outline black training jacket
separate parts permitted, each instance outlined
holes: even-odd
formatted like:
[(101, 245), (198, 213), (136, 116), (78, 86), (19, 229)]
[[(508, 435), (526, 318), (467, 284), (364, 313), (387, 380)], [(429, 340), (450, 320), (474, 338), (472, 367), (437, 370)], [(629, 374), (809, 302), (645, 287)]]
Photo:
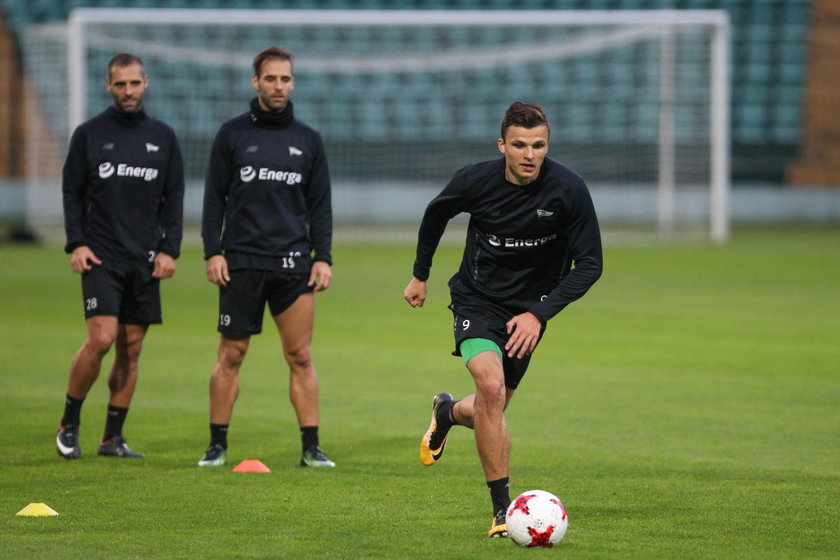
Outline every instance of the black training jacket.
[(142, 110), (136, 113), (122, 113), (111, 107), (78, 127), (72, 136), (64, 167), (62, 188), (66, 238), (65, 251), (69, 253), (80, 246), (88, 245), (100, 260), (138, 261), (153, 262), (157, 252), (163, 252), (175, 258), (179, 256), (182, 237), (184, 176), (181, 152), (173, 130), (167, 124), (146, 115)]
[(222, 125), (214, 140), (205, 186), (202, 226), (205, 258), (225, 253), (230, 269), (255, 268), (284, 271), (290, 273), (308, 274), (313, 260), (331, 263), (332, 221), (330, 179), (324, 147), (319, 133), (294, 117), (281, 124), (266, 122), (252, 110), (234, 118)]
[(600, 276), (603, 264), (600, 230), (589, 192), (582, 178), (560, 163), (546, 158), (537, 179), (527, 186), (516, 185), (505, 180), (505, 158), (468, 165), (458, 171), (444, 189), (427, 206), (419, 231), (417, 251), (413, 274), (420, 281), (428, 278), (434, 254), (449, 219), (462, 212), (470, 214), (464, 253), (460, 268), (450, 282), (452, 288), (458, 281), (471, 291), (516, 313), (530, 311), (544, 324), (567, 305), (584, 295)]

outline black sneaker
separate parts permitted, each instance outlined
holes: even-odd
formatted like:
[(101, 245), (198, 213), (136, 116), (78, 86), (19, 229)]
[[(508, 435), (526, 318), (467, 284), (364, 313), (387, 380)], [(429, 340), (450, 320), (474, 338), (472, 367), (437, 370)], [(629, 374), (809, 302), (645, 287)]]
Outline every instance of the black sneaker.
[(212, 466), (210, 467), (224, 466), (226, 461), (226, 449), (220, 444), (213, 444), (205, 452), (203, 458), (198, 462), (198, 466), (203, 467)]
[(318, 446), (313, 446), (305, 450), (302, 456), (300, 464), (301, 466), (330, 468), (335, 467), (335, 463), (329, 459), (327, 457), (324, 453)]
[(494, 517), (492, 523), (490, 530), (488, 532), (488, 536), (492, 538), (508, 537), (508, 534), (506, 526), (506, 510), (499, 510)]
[(144, 454), (132, 451), (126, 444), (125, 440), (120, 436), (116, 436), (105, 440), (101, 440), (98, 450), (98, 455), (105, 456), (109, 456), (125, 458), (143, 458)]
[(438, 411), (443, 404), (454, 400), (451, 394), (447, 393), (440, 393), (434, 397), (432, 418), (428, 429), (421, 440), (420, 451), (420, 459), (423, 464), (427, 466), (431, 466), (439, 460), (443, 453), (451, 425), (444, 429), (438, 429), (437, 424), (437, 415)]
[(78, 438), (78, 426), (74, 426), (70, 427), (60, 426), (56, 436), (56, 448), (58, 455), (66, 459), (78, 459), (81, 453)]

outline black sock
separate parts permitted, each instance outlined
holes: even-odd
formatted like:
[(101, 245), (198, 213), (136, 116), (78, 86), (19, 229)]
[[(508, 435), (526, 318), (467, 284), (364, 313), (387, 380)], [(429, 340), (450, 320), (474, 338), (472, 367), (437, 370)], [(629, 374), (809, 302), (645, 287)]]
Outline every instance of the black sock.
[(116, 437), (121, 437), (123, 425), (127, 416), (128, 408), (114, 406), (109, 404), (107, 410), (106, 422), (103, 440), (107, 440)]
[(77, 428), (80, 424), (80, 411), (85, 398), (79, 399), (72, 397), (68, 394), (66, 396), (64, 413), (60, 424), (66, 428)]
[(454, 425), (458, 425), (458, 423), (454, 417), (454, 406), (458, 401), (446, 401), (439, 407), (435, 417), (438, 429), (447, 429)]
[(303, 452), (310, 448), (319, 446), (318, 430), (318, 426), (310, 426), (308, 427), (301, 427), (300, 430)]
[(506, 510), (510, 504), (509, 489), (509, 477), (505, 477), (500, 479), (486, 482), (487, 485), (490, 490), (491, 498), (493, 505), (493, 514), (495, 515), (501, 510)]
[(227, 449), (227, 436), (229, 424), (215, 424), (211, 423), (210, 426), (211, 438), (210, 447), (217, 445), (221, 445), (225, 449)]

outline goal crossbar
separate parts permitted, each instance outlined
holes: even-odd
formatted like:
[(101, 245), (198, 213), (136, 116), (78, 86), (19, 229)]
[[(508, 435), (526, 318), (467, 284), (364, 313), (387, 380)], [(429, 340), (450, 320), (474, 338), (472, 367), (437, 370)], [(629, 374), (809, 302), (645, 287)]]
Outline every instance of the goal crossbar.
[[(477, 25), (546, 27), (560, 24), (575, 25), (632, 25), (663, 24), (675, 26), (684, 25), (729, 25), (729, 19), (725, 11), (716, 10), (527, 10), (527, 21), (511, 17), (512, 10), (317, 10), (310, 9), (292, 10), (203, 9), (76, 8), (71, 13), (69, 22), (116, 23), (141, 21), (145, 23), (177, 23), (181, 25), (246, 25), (269, 24), (355, 26), (361, 23), (374, 26), (446, 26)], [(218, 18), (222, 12), (225, 18)]]

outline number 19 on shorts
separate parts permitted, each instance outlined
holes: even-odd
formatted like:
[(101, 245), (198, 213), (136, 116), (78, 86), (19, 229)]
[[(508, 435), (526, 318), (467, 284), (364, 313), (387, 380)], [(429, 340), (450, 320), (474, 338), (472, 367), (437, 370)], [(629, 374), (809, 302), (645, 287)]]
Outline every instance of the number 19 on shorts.
[(285, 269), (291, 269), (295, 268), (296, 264), (296, 259), (299, 259), (301, 257), (301, 253), (298, 251), (290, 252), (288, 257), (282, 257), (283, 265), (281, 266)]

